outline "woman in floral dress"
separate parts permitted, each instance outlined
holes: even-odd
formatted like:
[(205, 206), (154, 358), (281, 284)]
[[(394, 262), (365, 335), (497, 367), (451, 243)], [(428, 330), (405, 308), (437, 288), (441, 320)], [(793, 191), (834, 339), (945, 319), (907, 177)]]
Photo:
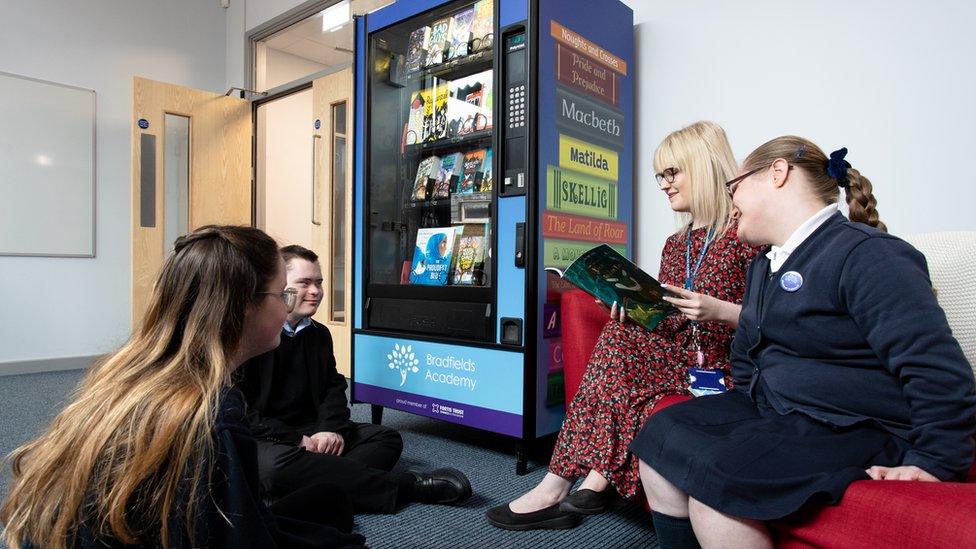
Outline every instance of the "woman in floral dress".
[[(739, 242), (725, 183), (735, 175), (736, 165), (723, 128), (711, 122), (699, 122), (668, 135), (655, 152), (654, 165), (660, 189), (666, 193), (671, 208), (685, 217), (681, 228), (666, 241), (662, 256), (659, 279), (675, 297), (665, 297), (683, 313), (667, 317), (652, 331), (629, 321), (615, 305), (591, 356), (578, 393), (569, 406), (546, 477), (536, 487), (512, 502), (488, 510), (487, 520), (497, 527), (513, 530), (572, 528), (582, 515), (603, 513), (614, 491), (626, 499), (642, 495), (636, 461), (627, 448), (657, 402), (666, 395), (689, 394), (691, 369), (722, 370), (726, 388), (731, 386), (729, 350), (743, 295), (746, 268), (757, 250)], [(577, 479), (584, 479), (578, 490), (571, 495), (570, 490)]]

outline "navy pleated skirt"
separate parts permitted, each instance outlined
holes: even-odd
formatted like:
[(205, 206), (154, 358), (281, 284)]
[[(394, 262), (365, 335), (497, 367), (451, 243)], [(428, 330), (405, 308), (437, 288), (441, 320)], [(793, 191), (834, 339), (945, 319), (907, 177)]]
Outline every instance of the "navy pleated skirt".
[(642, 430), (630, 445), (631, 452), (688, 495), (714, 509), (733, 516), (761, 520), (773, 520), (789, 515), (808, 502), (837, 503), (851, 482), (869, 478), (864, 470), (873, 465), (898, 466), (909, 448), (907, 442), (868, 422), (848, 427), (831, 426), (799, 413), (781, 415), (768, 405), (760, 389), (755, 403), (742, 389), (717, 395), (700, 397), (674, 405), (651, 416)]

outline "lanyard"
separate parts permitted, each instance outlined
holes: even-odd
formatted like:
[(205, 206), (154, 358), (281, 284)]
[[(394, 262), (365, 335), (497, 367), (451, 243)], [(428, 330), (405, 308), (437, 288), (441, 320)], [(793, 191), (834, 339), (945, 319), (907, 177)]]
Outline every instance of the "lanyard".
[(695, 283), (694, 283), (704, 258), (714, 238), (714, 228), (710, 228), (706, 236), (700, 253), (692, 271), (691, 259), (692, 237), (692, 227), (689, 225), (687, 236), (685, 255), (686, 260), (685, 265), (686, 276), (684, 286), (685, 290), (694, 291)]
[[(684, 286), (685, 290), (694, 291), (695, 286), (694, 281), (699, 271), (704, 258), (715, 236), (714, 229), (710, 228), (705, 237), (701, 251), (696, 262), (693, 271), (691, 264), (692, 230), (692, 226), (689, 225), (686, 242), (685, 258), (686, 276)], [(691, 321), (693, 345), (695, 349), (696, 361), (699, 367), (704, 366), (704, 356), (700, 346), (698, 325), (697, 321)]]

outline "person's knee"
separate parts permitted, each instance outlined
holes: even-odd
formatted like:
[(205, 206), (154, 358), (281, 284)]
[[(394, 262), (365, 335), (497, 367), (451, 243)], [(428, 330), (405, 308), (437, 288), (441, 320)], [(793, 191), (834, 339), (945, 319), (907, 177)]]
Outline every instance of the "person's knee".
[(396, 430), (388, 427), (384, 427), (383, 430), (378, 433), (377, 439), (381, 440), (384, 445), (399, 452), (402, 452), (403, 446), (403, 439), (400, 433)]
[(705, 523), (711, 518), (715, 516), (718, 512), (707, 505), (689, 496), (687, 503), (688, 505), (689, 517), (695, 522)]
[(688, 516), (688, 496), (662, 476), (641, 459), (639, 465), (640, 479), (652, 508), (671, 516), (680, 517)]
[(290, 487), (289, 476), (279, 467), (264, 467), (259, 469), (259, 480), (261, 487), (261, 492), (270, 497), (277, 497), (288, 492)]

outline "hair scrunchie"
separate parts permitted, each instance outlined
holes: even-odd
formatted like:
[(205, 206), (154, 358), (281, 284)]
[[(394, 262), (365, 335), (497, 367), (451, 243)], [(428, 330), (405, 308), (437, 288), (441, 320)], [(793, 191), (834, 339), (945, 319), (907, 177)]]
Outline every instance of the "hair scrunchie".
[(831, 153), (829, 158), (826, 162), (825, 167), (827, 175), (836, 180), (839, 187), (847, 189), (849, 184), (847, 171), (852, 165), (845, 160), (848, 151), (845, 147)]

